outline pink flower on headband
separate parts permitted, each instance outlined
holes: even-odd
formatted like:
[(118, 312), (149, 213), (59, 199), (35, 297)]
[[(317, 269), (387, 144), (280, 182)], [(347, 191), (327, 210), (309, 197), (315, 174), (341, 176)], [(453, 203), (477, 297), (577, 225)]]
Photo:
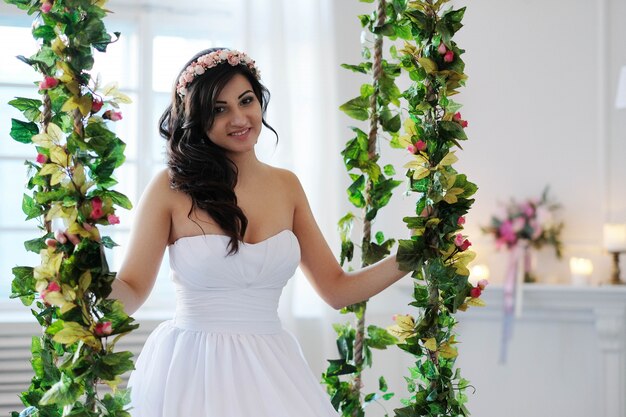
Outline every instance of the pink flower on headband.
[(176, 89), (177, 93), (181, 98), (185, 96), (187, 92), (187, 85), (192, 82), (196, 76), (204, 74), (207, 69), (214, 67), (225, 62), (232, 66), (245, 65), (257, 79), (260, 79), (260, 71), (256, 68), (255, 63), (251, 58), (244, 53), (233, 50), (219, 50), (203, 55), (199, 57), (186, 68), (179, 77)]

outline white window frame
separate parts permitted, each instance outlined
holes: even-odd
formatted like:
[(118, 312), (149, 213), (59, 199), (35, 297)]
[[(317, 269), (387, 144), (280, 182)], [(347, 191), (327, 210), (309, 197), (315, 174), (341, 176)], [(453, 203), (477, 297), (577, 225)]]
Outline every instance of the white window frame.
[[(145, 188), (159, 164), (153, 157), (153, 148), (163, 139), (154, 136), (153, 121), (154, 113), (163, 110), (154, 108), (155, 99), (167, 93), (153, 91), (152, 81), (153, 39), (157, 36), (167, 35), (186, 36), (196, 38), (206, 36), (208, 24), (212, 33), (221, 33), (228, 36), (230, 44), (237, 45), (242, 43), (246, 35), (246, 28), (241, 26), (242, 5), (241, 0), (213, 0), (209, 2), (198, 2), (190, 0), (179, 0), (173, 7), (170, 0), (111, 0), (107, 5), (108, 9), (116, 11), (104, 20), (107, 27), (116, 22), (132, 26), (136, 29), (138, 40), (138, 67), (139, 75), (136, 88), (122, 90), (126, 93), (135, 95), (139, 104), (137, 114), (136, 133), (137, 147), (146, 158), (129, 159), (128, 163), (136, 163), (136, 180), (137, 200)], [(155, 288), (152, 295), (144, 305), (136, 316), (142, 318), (162, 318), (170, 316), (174, 305), (174, 300), (171, 292), (161, 291)], [(4, 297), (0, 300), (0, 321), (33, 321), (30, 311), (17, 300), (10, 300)], [(0, 3), (1, 22), (14, 21), (27, 27), (35, 16), (27, 16), (25, 12), (5, 3)], [(0, 234), (33, 229), (25, 223), (23, 229), (20, 225), (13, 227), (0, 227)], [(0, 88), (30, 85), (14, 84), (0, 79)], [(0, 163), (6, 160), (25, 160), (27, 155), (23, 157), (0, 156)], [(115, 232), (129, 232), (129, 224), (116, 226)], [(12, 279), (11, 271), (0, 271), (3, 279)], [(161, 277), (169, 265), (162, 265)], [(164, 283), (157, 280), (156, 288)], [(29, 153), (25, 145), (25, 154)]]

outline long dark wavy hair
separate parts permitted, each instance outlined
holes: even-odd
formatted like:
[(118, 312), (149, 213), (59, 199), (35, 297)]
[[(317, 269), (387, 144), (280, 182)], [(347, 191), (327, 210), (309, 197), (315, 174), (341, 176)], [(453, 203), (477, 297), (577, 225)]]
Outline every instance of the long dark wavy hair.
[(237, 203), (237, 198), (234, 191), (238, 174), (237, 167), (227, 155), (224, 149), (213, 142), (207, 134), (213, 124), (215, 116), (215, 103), (219, 94), (228, 82), (237, 74), (245, 76), (252, 86), (253, 92), (261, 105), (263, 118), (262, 123), (278, 137), (277, 133), (265, 120), (266, 109), (270, 98), (269, 92), (245, 65), (232, 66), (225, 62), (207, 70), (204, 74), (197, 76), (187, 86), (187, 93), (181, 98), (176, 91), (176, 84), (180, 75), (189, 65), (203, 55), (227, 48), (213, 48), (199, 52), (185, 64), (174, 84), (171, 101), (159, 120), (159, 129), (161, 136), (167, 140), (166, 148), (167, 162), (170, 173), (170, 185), (172, 189), (184, 192), (191, 197), (193, 203), (187, 216), (191, 221), (191, 213), (197, 208), (205, 211), (230, 239), (228, 255), (236, 253), (246, 231), (248, 220)]

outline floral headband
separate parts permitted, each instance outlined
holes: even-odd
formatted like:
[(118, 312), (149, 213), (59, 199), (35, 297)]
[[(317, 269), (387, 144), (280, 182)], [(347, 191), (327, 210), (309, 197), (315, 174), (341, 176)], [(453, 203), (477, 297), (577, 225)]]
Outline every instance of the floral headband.
[(176, 89), (177, 93), (181, 98), (185, 96), (187, 92), (187, 86), (193, 81), (196, 76), (201, 75), (208, 69), (215, 67), (220, 64), (226, 62), (232, 66), (243, 65), (247, 66), (248, 68), (257, 79), (260, 79), (260, 71), (256, 68), (254, 60), (244, 53), (233, 50), (219, 50), (203, 55), (199, 57), (184, 70), (178, 80)]

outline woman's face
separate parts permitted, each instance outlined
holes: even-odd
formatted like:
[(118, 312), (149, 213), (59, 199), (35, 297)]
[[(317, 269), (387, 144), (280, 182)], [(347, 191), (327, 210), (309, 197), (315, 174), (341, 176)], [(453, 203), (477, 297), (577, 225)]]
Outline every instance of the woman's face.
[(261, 105), (254, 93), (251, 84), (244, 75), (236, 74), (224, 87), (218, 96), (214, 107), (215, 115), (213, 124), (207, 133), (210, 140), (230, 153), (239, 153), (251, 151), (256, 143), (262, 127), (262, 112)]

